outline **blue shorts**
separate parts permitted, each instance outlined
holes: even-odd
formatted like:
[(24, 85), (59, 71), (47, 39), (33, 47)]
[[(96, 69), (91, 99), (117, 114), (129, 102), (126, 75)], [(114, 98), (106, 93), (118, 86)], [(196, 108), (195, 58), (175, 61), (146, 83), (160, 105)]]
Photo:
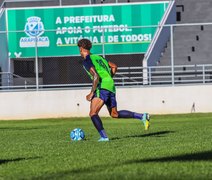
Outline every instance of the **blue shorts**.
[(99, 89), (101, 90), (97, 90), (95, 93), (94, 97), (97, 97), (103, 100), (105, 105), (109, 108), (117, 107), (117, 105), (115, 93), (113, 93), (109, 91), (104, 89)]

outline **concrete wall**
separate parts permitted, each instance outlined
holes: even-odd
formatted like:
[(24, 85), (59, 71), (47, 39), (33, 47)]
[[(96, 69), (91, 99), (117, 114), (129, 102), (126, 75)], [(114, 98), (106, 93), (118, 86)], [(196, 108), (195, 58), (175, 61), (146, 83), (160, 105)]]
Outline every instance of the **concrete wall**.
[[(118, 88), (117, 92), (118, 110), (126, 109), (138, 112), (148, 112), (151, 114), (161, 114), (184, 113), (190, 113), (194, 104), (195, 104), (195, 112), (212, 112), (212, 85), (201, 85), (197, 86), (187, 86), (165, 87), (130, 88)], [(46, 118), (88, 116), (89, 108), (89, 102), (85, 101), (85, 96), (91, 89), (85, 89), (83, 90), (69, 90), (47, 91), (16, 92), (0, 92), (0, 120), (13, 119), (23, 119)], [(105, 116), (109, 116), (105, 108), (101, 111), (100, 115)]]

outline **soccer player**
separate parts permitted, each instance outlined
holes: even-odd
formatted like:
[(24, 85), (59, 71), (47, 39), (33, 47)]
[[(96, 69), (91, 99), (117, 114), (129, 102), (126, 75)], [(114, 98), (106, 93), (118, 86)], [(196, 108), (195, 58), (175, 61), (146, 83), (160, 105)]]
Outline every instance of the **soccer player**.
[(134, 118), (142, 121), (145, 127), (145, 130), (148, 130), (150, 125), (149, 120), (150, 122), (149, 114), (147, 113), (139, 114), (141, 113), (132, 112), (127, 110), (123, 110), (117, 111), (117, 104), (115, 94), (116, 92), (113, 77), (117, 70), (117, 66), (113, 63), (109, 61), (98, 55), (91, 54), (90, 50), (92, 47), (92, 43), (87, 39), (82, 39), (78, 41), (78, 45), (81, 55), (84, 60), (83, 62), (83, 66), (86, 71), (92, 80), (92, 87), (90, 93), (86, 97), (87, 100), (91, 102), (90, 107), (90, 111), (89, 115), (95, 127), (99, 133), (101, 137), (98, 141), (110, 141), (104, 129), (103, 124), (98, 114), (104, 104), (106, 105), (111, 117), (116, 118)]

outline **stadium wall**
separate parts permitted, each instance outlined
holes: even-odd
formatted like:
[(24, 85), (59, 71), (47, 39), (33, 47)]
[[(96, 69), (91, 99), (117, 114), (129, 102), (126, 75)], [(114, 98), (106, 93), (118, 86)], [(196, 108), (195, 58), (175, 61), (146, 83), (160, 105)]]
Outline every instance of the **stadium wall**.
[[(164, 114), (200, 112), (212, 112), (212, 98), (211, 94), (212, 90), (212, 85), (199, 85), (195, 86), (185, 86), (163, 87), (121, 88), (117, 88), (117, 93), (118, 109), (126, 109), (138, 112), (148, 112), (152, 114)], [(0, 95), (1, 100), (0, 103), (0, 120), (10, 120), (45, 118), (72, 117), (81, 117), (88, 116), (89, 110), (89, 102), (85, 101), (85, 96), (89, 93), (90, 89), (78, 90), (75, 89), (71, 90), (44, 91), (12, 92), (1, 92)], [(102, 116), (108, 116), (108, 114), (105, 107), (100, 114)]]

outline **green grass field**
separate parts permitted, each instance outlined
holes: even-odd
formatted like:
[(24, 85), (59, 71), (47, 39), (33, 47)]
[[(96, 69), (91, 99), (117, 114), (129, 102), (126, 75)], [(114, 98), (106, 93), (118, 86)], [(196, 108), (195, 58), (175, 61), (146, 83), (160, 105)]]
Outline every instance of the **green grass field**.
[[(142, 124), (138, 120), (126, 119), (119, 119), (103, 118), (104, 125), (110, 138), (110, 142), (97, 142), (99, 136), (92, 124), (89, 118), (77, 118), (55, 119), (16, 121), (0, 121), (0, 179), (101, 179), (140, 179), (159, 179), (163, 180), (178, 179), (212, 179), (212, 114), (187, 114), (185, 115), (164, 115), (152, 116), (150, 130), (146, 133)], [(80, 127), (85, 131), (86, 137), (86, 141), (71, 142), (69, 136), (69, 132), (76, 127)]]

